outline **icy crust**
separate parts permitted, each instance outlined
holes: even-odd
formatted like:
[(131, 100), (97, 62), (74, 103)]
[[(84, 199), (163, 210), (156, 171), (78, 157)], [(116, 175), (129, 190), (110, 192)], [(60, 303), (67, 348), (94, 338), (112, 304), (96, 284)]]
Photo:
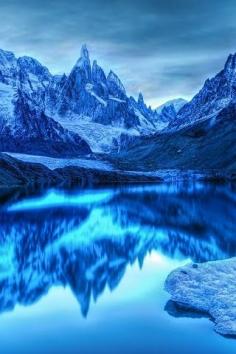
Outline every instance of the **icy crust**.
[(191, 264), (177, 269), (170, 273), (165, 282), (165, 288), (171, 295), (171, 300), (177, 303), (181, 307), (185, 309), (188, 308), (209, 314), (213, 319), (215, 323), (215, 331), (222, 335), (229, 336), (236, 336), (236, 258), (232, 258), (227, 260), (202, 263), (203, 264)]

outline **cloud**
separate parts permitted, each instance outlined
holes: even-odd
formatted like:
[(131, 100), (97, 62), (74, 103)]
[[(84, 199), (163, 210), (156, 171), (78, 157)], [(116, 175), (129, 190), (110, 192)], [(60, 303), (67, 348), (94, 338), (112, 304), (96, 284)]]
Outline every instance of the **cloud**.
[(154, 104), (169, 97), (181, 96), (190, 97), (197, 91), (207, 77), (212, 75), (221, 69), (228, 54), (236, 51), (236, 4), (234, 0), (207, 0), (149, 0), (141, 1), (115, 0), (111, 1), (105, 0), (66, 0), (37, 1), (27, 0), (10, 0), (6, 2), (0, 2), (0, 48), (14, 51), (18, 55), (31, 55), (37, 58), (54, 72), (68, 72), (78, 57), (81, 44), (86, 42), (93, 56), (97, 58), (107, 71), (111, 68), (116, 71), (123, 81), (129, 93), (136, 95), (139, 90), (143, 92), (148, 101)]

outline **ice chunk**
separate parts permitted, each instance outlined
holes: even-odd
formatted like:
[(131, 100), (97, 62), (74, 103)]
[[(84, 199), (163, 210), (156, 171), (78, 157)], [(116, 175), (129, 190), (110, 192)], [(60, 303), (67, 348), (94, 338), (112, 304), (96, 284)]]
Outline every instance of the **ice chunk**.
[(188, 308), (194, 310), (207, 313), (214, 319), (216, 332), (228, 336), (236, 336), (236, 258), (226, 260), (202, 263), (203, 264), (191, 264), (177, 269), (170, 273), (165, 282), (165, 288), (171, 295), (171, 300), (177, 303), (184, 309)]

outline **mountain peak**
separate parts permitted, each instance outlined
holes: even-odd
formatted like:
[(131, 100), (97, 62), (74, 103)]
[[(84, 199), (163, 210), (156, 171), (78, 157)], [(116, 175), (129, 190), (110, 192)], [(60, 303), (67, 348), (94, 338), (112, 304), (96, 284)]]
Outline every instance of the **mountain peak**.
[(81, 58), (85, 58), (85, 59), (89, 60), (89, 52), (87, 48), (86, 44), (83, 44), (81, 48), (81, 52), (80, 54)]
[(88, 49), (87, 48), (85, 44), (81, 47), (81, 55), (79, 59), (77, 61), (71, 72), (70, 77), (75, 75), (77, 84), (80, 85), (83, 81), (83, 83), (90, 82), (91, 78), (91, 67)]
[(144, 98), (142, 93), (139, 93), (138, 98), (138, 104), (144, 104)]
[(93, 61), (92, 70), (92, 77), (93, 81), (98, 83), (101, 82), (106, 82), (106, 77), (104, 72), (102, 68), (98, 65), (96, 60)]
[(75, 65), (75, 67), (81, 67), (90, 66), (90, 61), (89, 52), (86, 45), (84, 45), (86, 44), (82, 45), (80, 53), (80, 56)]
[(225, 62), (224, 72), (228, 75), (236, 74), (236, 53), (234, 54), (230, 54), (227, 59), (226, 64)]
[(108, 75), (107, 78), (108, 85), (110, 89), (112, 94), (114, 94), (114, 96), (117, 96), (117, 93), (119, 97), (121, 95), (125, 96), (126, 94), (125, 88), (124, 87), (121, 81), (117, 75), (111, 70)]

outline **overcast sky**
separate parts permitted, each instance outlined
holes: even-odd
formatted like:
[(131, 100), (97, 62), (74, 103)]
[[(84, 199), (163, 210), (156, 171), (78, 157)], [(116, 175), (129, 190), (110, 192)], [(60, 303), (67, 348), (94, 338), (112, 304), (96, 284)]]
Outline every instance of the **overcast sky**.
[(230, 52), (236, 52), (236, 0), (127, 0), (46, 0), (0, 0), (0, 48), (13, 51), (18, 55), (28, 55), (33, 56), (43, 63), (54, 73), (68, 73), (79, 56), (81, 44), (86, 42), (93, 60), (95, 57), (107, 72), (111, 69), (117, 73), (123, 82), (129, 94), (136, 96), (139, 91), (143, 92), (146, 101), (155, 106), (170, 98), (179, 97), (189, 98), (197, 92), (207, 77), (210, 77), (222, 68), (227, 57)]

